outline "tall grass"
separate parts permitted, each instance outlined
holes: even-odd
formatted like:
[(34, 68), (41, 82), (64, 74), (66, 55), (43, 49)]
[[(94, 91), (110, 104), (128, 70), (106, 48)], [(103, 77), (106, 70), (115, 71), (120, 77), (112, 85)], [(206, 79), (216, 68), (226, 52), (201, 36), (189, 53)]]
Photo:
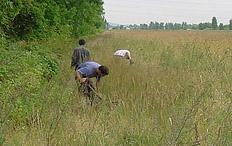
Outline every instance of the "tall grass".
[[(60, 65), (60, 72), (49, 83), (40, 95), (44, 97), (46, 102), (49, 106), (38, 112), (37, 110), (35, 123), (28, 127), (9, 130), (6, 136), (5, 145), (228, 145), (232, 145), (232, 102), (232, 32), (170, 31), (107, 31), (95, 38), (88, 39), (87, 47), (92, 52), (93, 60), (103, 65), (107, 65), (110, 69), (110, 74), (102, 79), (102, 85), (101, 92), (103, 96), (103, 101), (96, 98), (92, 107), (86, 105), (85, 100), (77, 91), (75, 82), (73, 78), (73, 70), (69, 68), (72, 48), (67, 49), (69, 52)], [(128, 61), (120, 58), (115, 58), (112, 53), (119, 49), (129, 49), (136, 64), (130, 65)], [(73, 42), (69, 41), (71, 47)], [(50, 43), (51, 47), (55, 44)]]

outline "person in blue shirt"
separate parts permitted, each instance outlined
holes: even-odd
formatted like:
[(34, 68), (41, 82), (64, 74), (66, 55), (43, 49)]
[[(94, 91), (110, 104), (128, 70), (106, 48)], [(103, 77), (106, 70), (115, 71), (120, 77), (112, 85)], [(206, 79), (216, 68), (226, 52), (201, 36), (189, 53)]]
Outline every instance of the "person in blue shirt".
[[(108, 67), (103, 65), (101, 65), (97, 63), (92, 61), (88, 61), (88, 62), (83, 63), (78, 66), (75, 72), (75, 74), (76, 80), (80, 83), (79, 90), (83, 89), (80, 91), (84, 93), (84, 95), (88, 96), (91, 101), (91, 105), (93, 100), (92, 95), (92, 90), (99, 90), (100, 86), (100, 82), (102, 77), (109, 74)], [(96, 87), (95, 87), (91, 78), (95, 78), (94, 77), (97, 79), (96, 83)]]

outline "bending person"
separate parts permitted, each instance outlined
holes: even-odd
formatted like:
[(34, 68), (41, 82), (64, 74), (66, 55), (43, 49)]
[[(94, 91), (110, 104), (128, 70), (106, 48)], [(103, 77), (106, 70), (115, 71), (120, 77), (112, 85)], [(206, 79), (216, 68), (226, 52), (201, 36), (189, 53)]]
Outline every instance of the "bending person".
[(130, 51), (126, 50), (117, 50), (114, 54), (114, 56), (117, 56), (122, 57), (129, 60), (130, 64), (133, 64), (134, 63), (131, 57)]
[[(100, 86), (100, 82), (102, 77), (109, 74), (108, 67), (106, 66), (104, 66), (92, 61), (88, 61), (88, 62), (83, 63), (79, 65), (75, 72), (75, 76), (78, 83), (79, 81), (79, 91), (83, 93), (87, 98), (88, 96), (91, 102), (91, 106), (92, 105), (93, 97), (93, 91), (91, 90), (99, 90)], [(91, 78), (95, 78), (94, 77), (97, 79), (96, 83), (96, 87), (94, 84)]]

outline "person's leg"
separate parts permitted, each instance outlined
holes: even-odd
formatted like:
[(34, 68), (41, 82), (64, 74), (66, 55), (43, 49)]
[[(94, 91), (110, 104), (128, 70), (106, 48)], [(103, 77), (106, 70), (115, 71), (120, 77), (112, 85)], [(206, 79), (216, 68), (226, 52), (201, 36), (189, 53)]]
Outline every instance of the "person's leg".
[(89, 98), (91, 105), (92, 107), (92, 103), (94, 99), (94, 96), (93, 98), (94, 94), (93, 90), (96, 90), (96, 88), (94, 84), (92, 79), (89, 78), (87, 81), (87, 94)]
[(86, 92), (87, 88), (86, 83), (80, 83), (80, 81), (78, 80), (76, 80), (78, 91), (80, 96), (78, 97), (82, 98), (84, 95), (86, 103), (88, 103), (88, 99), (89, 100), (86, 94)]

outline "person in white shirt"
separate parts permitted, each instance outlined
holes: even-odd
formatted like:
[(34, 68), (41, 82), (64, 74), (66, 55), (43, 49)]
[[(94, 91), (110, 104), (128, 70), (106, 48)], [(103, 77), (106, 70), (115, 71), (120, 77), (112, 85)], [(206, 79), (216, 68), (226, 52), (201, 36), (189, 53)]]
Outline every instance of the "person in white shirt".
[(114, 56), (117, 56), (122, 57), (129, 60), (130, 64), (133, 64), (134, 63), (131, 57), (130, 51), (126, 50), (117, 50), (114, 54)]

